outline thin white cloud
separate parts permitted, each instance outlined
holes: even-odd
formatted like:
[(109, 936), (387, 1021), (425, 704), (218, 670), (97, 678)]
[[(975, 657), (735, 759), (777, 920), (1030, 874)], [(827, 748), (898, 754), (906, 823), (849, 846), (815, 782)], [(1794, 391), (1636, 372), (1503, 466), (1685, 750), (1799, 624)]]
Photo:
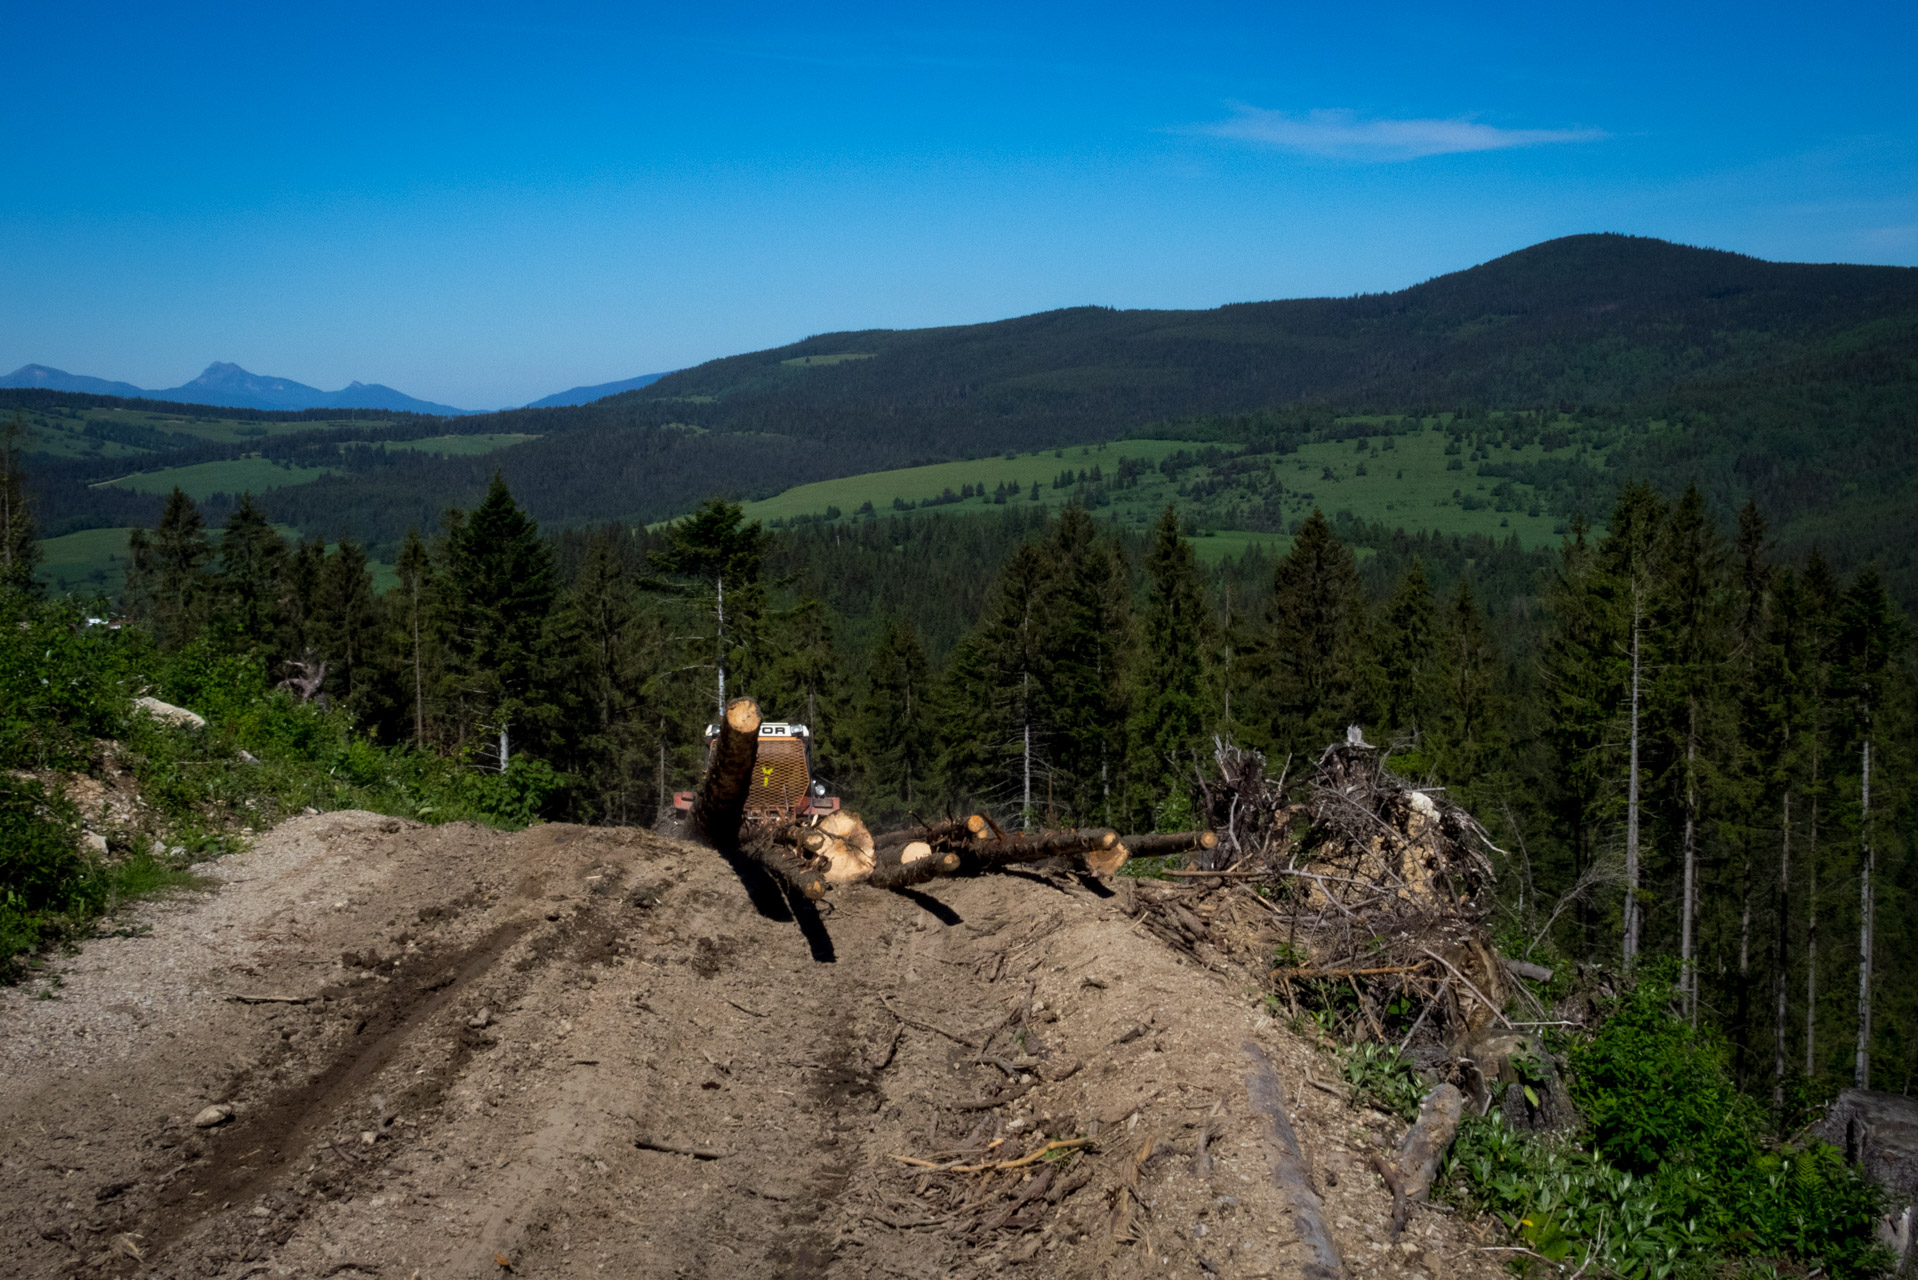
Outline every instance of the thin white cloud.
[(1315, 110), (1301, 116), (1234, 103), (1234, 118), (1201, 127), (1196, 132), (1303, 154), (1368, 162), (1394, 162), (1438, 155), (1598, 140), (1609, 135), (1595, 129), (1505, 129), (1465, 119), (1368, 119), (1346, 110)]

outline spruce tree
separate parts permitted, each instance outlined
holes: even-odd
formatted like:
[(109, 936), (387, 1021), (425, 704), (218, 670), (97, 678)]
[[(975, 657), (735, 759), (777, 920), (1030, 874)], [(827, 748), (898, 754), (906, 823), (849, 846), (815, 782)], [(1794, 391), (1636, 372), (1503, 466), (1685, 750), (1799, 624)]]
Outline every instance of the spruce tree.
[(1873, 794), (1874, 766), (1882, 767), (1882, 758), (1875, 755), (1879, 728), (1894, 664), (1905, 642), (1904, 628), (1875, 563), (1860, 571), (1841, 599), (1836, 640), (1837, 669), (1835, 682), (1849, 712), (1850, 740), (1858, 766), (1857, 806), (1859, 945), (1857, 961), (1857, 1007), (1854, 1087), (1870, 1088), (1872, 1066), (1879, 844)]
[[(1552, 755), (1550, 809), (1559, 841), (1568, 852), (1570, 864), (1557, 887), (1563, 893), (1596, 873), (1619, 809), (1620, 735), (1614, 732), (1630, 681), (1630, 665), (1619, 644), (1619, 619), (1607, 576), (1582, 520), (1576, 520), (1562, 545), (1546, 595), (1548, 622), (1539, 659), (1540, 683), (1544, 694), (1543, 735)], [(1577, 903), (1581, 954), (1592, 954), (1596, 949), (1597, 921), (1590, 894)]]
[(1467, 581), (1461, 578), (1445, 614), (1436, 716), (1437, 757), (1440, 775), (1466, 795), (1492, 794), (1488, 784), (1507, 737), (1509, 714), (1505, 701), (1502, 663)]
[(1417, 738), (1432, 729), (1438, 670), (1442, 646), (1435, 608), (1421, 559), (1416, 555), (1385, 608), (1380, 624), (1378, 649), (1381, 674), (1381, 706), (1385, 728)]
[(465, 732), (485, 739), (498, 769), (510, 766), (513, 733), (539, 729), (550, 716), (542, 641), (557, 597), (552, 562), (535, 523), (515, 503), (501, 476), (496, 473), (482, 502), (462, 518), (448, 523), (444, 596), (447, 612), (452, 684)]
[(364, 549), (353, 539), (342, 539), (320, 563), (310, 635), (315, 650), (328, 667), (326, 687), (339, 701), (361, 712), (373, 692), (368, 677), (372, 670), (369, 661), (379, 622), (370, 569)]
[(980, 625), (957, 646), (945, 680), (940, 723), (940, 772), (948, 802), (960, 807), (981, 804), (1017, 811), (1023, 826), (1031, 827), (1043, 798), (1050, 769), (1052, 626), (1050, 603), (1053, 568), (1044, 550), (1035, 543), (1022, 543), (1008, 557), (988, 595)]
[(4, 428), (0, 428), (0, 589), (34, 590), (35, 573), (40, 557), (37, 529), (26, 494), (20, 456), (25, 434), (22, 417), (17, 412)]
[(1147, 598), (1140, 620), (1139, 650), (1133, 684), (1130, 742), (1131, 780), (1127, 825), (1138, 830), (1153, 830), (1169, 817), (1177, 817), (1174, 826), (1183, 827), (1192, 820), (1178, 802), (1190, 792), (1192, 770), (1203, 742), (1208, 720), (1206, 654), (1212, 637), (1203, 584), (1195, 555), (1180, 533), (1175, 509), (1169, 504), (1160, 517), (1146, 562)]
[(767, 542), (765, 531), (758, 522), (746, 523), (740, 505), (710, 498), (688, 517), (667, 527), (664, 547), (652, 554), (653, 564), (672, 578), (671, 585), (682, 595), (696, 602), (706, 619), (708, 652), (713, 671), (716, 715), (722, 715), (728, 698), (752, 692), (728, 681), (736, 666), (746, 666), (748, 675), (763, 646), (764, 585), (762, 581)]
[(930, 673), (923, 647), (910, 621), (896, 621), (887, 627), (871, 656), (855, 732), (862, 789), (869, 805), (880, 813), (897, 814), (915, 810), (928, 802), (931, 767), (936, 745)]
[(411, 707), (413, 745), (422, 749), (426, 743), (427, 649), (430, 639), (429, 606), (433, 584), (432, 558), (417, 528), (409, 530), (396, 561), (405, 670), (405, 681)]
[(1051, 708), (1054, 770), (1051, 802), (1054, 820), (1110, 825), (1115, 822), (1124, 784), (1127, 708), (1126, 666), (1129, 655), (1131, 623), (1128, 582), (1117, 548), (1099, 535), (1087, 510), (1074, 504), (1062, 511), (1047, 545), (1055, 568), (1051, 596)]
[(217, 573), (214, 581), (219, 621), (233, 648), (271, 651), (274, 642), (287, 554), (285, 539), (271, 524), (250, 493), (244, 493), (227, 520), (220, 541)]
[(1680, 859), (1679, 973), (1690, 1019), (1696, 1026), (1699, 1000), (1699, 911), (1710, 799), (1722, 750), (1726, 687), (1723, 680), (1727, 597), (1722, 548), (1700, 491), (1692, 484), (1672, 507), (1663, 526), (1658, 575), (1653, 588), (1653, 651), (1656, 670), (1651, 707), (1653, 728), (1661, 737), (1666, 811), (1677, 836)]
[(1604, 574), (1596, 585), (1610, 599), (1615, 647), (1629, 672), (1623, 708), (1628, 746), (1625, 785), (1625, 881), (1622, 959), (1628, 969), (1634, 965), (1643, 941), (1644, 910), (1647, 899), (1643, 888), (1642, 839), (1643, 831), (1646, 697), (1648, 692), (1647, 649), (1651, 605), (1666, 512), (1662, 497), (1643, 482), (1625, 486), (1615, 504), (1606, 538), (1599, 545), (1599, 562)]
[(1361, 670), (1367, 659), (1364, 642), (1365, 608), (1356, 563), (1317, 507), (1295, 533), (1292, 548), (1276, 567), (1264, 635), (1262, 708), (1266, 741), (1273, 747), (1295, 752), (1313, 751), (1343, 736), (1356, 711)]
[(1802, 578), (1806, 633), (1806, 678), (1805, 787), (1807, 803), (1807, 889), (1805, 897), (1806, 932), (1805, 1073), (1808, 1079), (1817, 1075), (1820, 976), (1824, 958), (1819, 929), (1822, 909), (1821, 883), (1828, 884), (1824, 863), (1828, 850), (1820, 846), (1824, 826), (1832, 810), (1832, 742), (1842, 718), (1833, 678), (1837, 619), (1843, 586), (1815, 544), (1807, 557)]
[(176, 486), (167, 499), (160, 522), (151, 533), (136, 527), (129, 536), (128, 598), (138, 616), (150, 625), (163, 648), (179, 648), (198, 636), (206, 615), (209, 583), (207, 568), (212, 552), (199, 508), (189, 496)]

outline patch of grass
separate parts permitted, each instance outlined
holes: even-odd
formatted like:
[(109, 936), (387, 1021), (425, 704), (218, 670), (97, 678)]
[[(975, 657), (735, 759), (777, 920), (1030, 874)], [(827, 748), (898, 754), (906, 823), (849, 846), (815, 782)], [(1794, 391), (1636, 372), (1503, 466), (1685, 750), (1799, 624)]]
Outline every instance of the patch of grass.
[(40, 541), (41, 558), (38, 577), (56, 594), (89, 593), (111, 594), (120, 590), (128, 563), (127, 540), (131, 528), (120, 527), (88, 530)]
[(540, 438), (537, 434), (513, 433), (484, 433), (468, 435), (453, 435), (387, 443), (386, 449), (417, 451), (444, 456), (470, 456), (486, 454)]
[(98, 407), (83, 409), (43, 409), (19, 411), (29, 433), (28, 453), (48, 457), (71, 458), (89, 457), (116, 458), (152, 457), (171, 449), (199, 443), (236, 444), (293, 433), (338, 430), (361, 433), (387, 424), (372, 419), (342, 420), (248, 421), (220, 418), (215, 409), (204, 417), (119, 408)]
[[(1006, 502), (1033, 503), (1032, 484), (1040, 484), (1037, 501), (1055, 507), (1075, 500), (1088, 505), (1100, 519), (1145, 531), (1169, 503), (1178, 507), (1191, 530), (1194, 550), (1205, 564), (1242, 555), (1255, 546), (1281, 556), (1290, 548), (1290, 535), (1269, 530), (1291, 529), (1315, 508), (1413, 532), (1514, 537), (1527, 549), (1558, 545), (1560, 525), (1531, 486), (1480, 472), (1480, 467), (1536, 461), (1546, 456), (1541, 446), (1489, 447), (1476, 458), (1455, 447), (1436, 421), (1401, 434), (1388, 434), (1398, 419), (1382, 419), (1377, 438), (1306, 444), (1291, 453), (1237, 456), (1235, 450), (1186, 441), (1134, 439), (872, 473), (803, 485), (745, 506), (747, 518), (768, 522), (845, 522), (908, 511), (985, 514), (997, 510), (1000, 485), (1019, 489)], [(1588, 451), (1584, 463), (1602, 467), (1605, 455)], [(1120, 460), (1132, 460), (1121, 483)], [(1069, 471), (1074, 483), (1053, 487)]]
[(287, 467), (261, 457), (247, 457), (141, 472), (100, 483), (145, 493), (166, 494), (178, 486), (198, 503), (219, 492), (238, 496), (245, 491), (259, 494), (275, 489), (307, 483), (329, 475), (341, 474), (341, 468)]
[(873, 358), (875, 353), (862, 353), (850, 352), (819, 355), (813, 355), (791, 358), (781, 361), (782, 365), (792, 367), (818, 367), (834, 365)]
[(956, 514), (994, 512), (993, 492), (1001, 483), (1020, 486), (1020, 494), (1007, 502), (1030, 502), (1031, 485), (1041, 484), (1040, 501), (1057, 507), (1071, 496), (1071, 491), (1050, 487), (1063, 471), (1100, 467), (1103, 475), (1113, 476), (1121, 457), (1141, 458), (1155, 468), (1163, 459), (1191, 445), (1181, 441), (1130, 440), (1117, 444), (1042, 451), (878, 472), (799, 486), (762, 501), (744, 504), (746, 518), (764, 521), (821, 515), (830, 507), (839, 507), (846, 519), (856, 518), (861, 505), (871, 501), (876, 512), (894, 514), (893, 499), (920, 505), (949, 491), (959, 492), (969, 485), (983, 485), (987, 493), (970, 501), (919, 508)]

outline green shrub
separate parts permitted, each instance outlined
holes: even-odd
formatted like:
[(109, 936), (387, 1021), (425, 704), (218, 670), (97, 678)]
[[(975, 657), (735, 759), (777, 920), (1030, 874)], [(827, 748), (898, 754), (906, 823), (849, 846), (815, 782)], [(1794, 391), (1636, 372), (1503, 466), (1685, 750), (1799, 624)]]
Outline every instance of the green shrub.
[(1675, 995), (1667, 976), (1650, 974), (1637, 983), (1610, 1008), (1597, 1035), (1574, 1043), (1568, 1054), (1571, 1096), (1588, 1122), (1594, 1150), (1615, 1166), (1640, 1175), (1675, 1163), (1713, 1171), (1748, 1164), (1754, 1155), (1759, 1116), (1755, 1104), (1734, 1086), (1722, 1044), (1709, 1032), (1695, 1030), (1672, 1012)]
[[(191, 883), (188, 863), (244, 847), (244, 829), (260, 830), (301, 810), (357, 808), (431, 822), (470, 820), (503, 827), (528, 826), (563, 801), (574, 780), (524, 753), (503, 776), (405, 746), (383, 746), (355, 731), (349, 714), (298, 702), (276, 688), (257, 654), (225, 652), (205, 640), (162, 653), (142, 630), (91, 625), (80, 606), (0, 591), (0, 767), (85, 771), (99, 762), (98, 739), (119, 741), (163, 842), (150, 850), (142, 833), (130, 833), (133, 851), (110, 861), (82, 855), (72, 807), (32, 783), (0, 773), (0, 980), (19, 976), (22, 957), (74, 935), (95, 917), (131, 899)], [(144, 692), (195, 711), (208, 721), (204, 730), (186, 729), (133, 713), (130, 699)]]
[(1702, 1274), (1734, 1259), (1790, 1259), (1842, 1278), (1868, 1275), (1888, 1260), (1870, 1234), (1881, 1196), (1827, 1144), (1763, 1149), (1761, 1109), (1734, 1088), (1721, 1042), (1674, 1015), (1668, 973), (1644, 977), (1616, 1001), (1596, 1033), (1571, 1045), (1567, 1086), (1588, 1123), (1582, 1144), (1521, 1134), (1498, 1113), (1466, 1120), (1446, 1162), (1446, 1178), (1463, 1201), (1500, 1216), (1528, 1249), (1555, 1263), (1570, 1260), (1630, 1280)]
[(39, 783), (0, 773), (0, 964), (38, 947), (57, 931), (61, 919), (100, 890), (79, 850), (76, 815), (62, 796), (48, 794)]
[(1371, 1042), (1362, 1042), (1349, 1046), (1343, 1053), (1341, 1074), (1352, 1090), (1355, 1101), (1362, 1101), (1384, 1112), (1408, 1121), (1416, 1119), (1426, 1087), (1410, 1062), (1400, 1056), (1395, 1048)]

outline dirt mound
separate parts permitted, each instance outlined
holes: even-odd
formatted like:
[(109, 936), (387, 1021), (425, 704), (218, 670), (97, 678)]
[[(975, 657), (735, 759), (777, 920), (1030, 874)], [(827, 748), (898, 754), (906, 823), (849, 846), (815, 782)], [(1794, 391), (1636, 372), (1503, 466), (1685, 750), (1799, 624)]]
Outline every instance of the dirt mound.
[(1333, 1062), (1264, 1015), (1255, 980), (1228, 963), (1179, 954), (1128, 913), (1129, 882), (1108, 890), (1028, 872), (943, 881), (931, 891), (839, 893), (799, 921), (781, 913), (712, 851), (638, 831), (547, 826), (512, 835), (340, 813), (289, 821), (247, 853), (203, 868), (221, 888), (143, 913), (152, 930), (93, 940), (66, 968), (60, 987), (0, 995), (0, 1203), (18, 1225), (0, 1275), (468, 1277), (512, 1274), (604, 1276), (974, 1276), (1030, 1262), (1036, 1275), (1297, 1275), (1306, 1258), (1269, 1168), (1271, 1124), (1248, 1099), (1249, 1046), (1272, 1059), (1345, 1264), (1353, 1273), (1438, 1278), (1494, 1272), (1470, 1226), (1433, 1209), (1388, 1243), (1390, 1200), (1366, 1160), (1397, 1140), (1398, 1124), (1332, 1097)]

